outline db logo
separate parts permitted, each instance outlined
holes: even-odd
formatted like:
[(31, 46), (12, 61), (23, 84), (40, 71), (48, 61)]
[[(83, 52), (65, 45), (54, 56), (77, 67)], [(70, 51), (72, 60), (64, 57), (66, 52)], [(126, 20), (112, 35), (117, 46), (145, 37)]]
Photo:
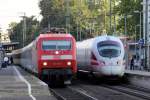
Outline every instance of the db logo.
[(61, 58), (60, 57), (59, 55), (56, 55), (52, 58), (57, 59)]

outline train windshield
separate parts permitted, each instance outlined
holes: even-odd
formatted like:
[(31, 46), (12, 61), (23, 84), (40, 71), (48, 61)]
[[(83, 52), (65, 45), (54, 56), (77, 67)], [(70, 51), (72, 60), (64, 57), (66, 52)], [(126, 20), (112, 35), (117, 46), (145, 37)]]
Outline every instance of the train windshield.
[(71, 48), (71, 41), (67, 40), (45, 40), (47, 41), (43, 41), (42, 45), (42, 49), (45, 50), (70, 50)]
[(99, 54), (103, 57), (110, 57), (108, 58), (114, 57), (118, 57), (121, 53), (121, 46), (119, 44), (112, 41), (106, 42), (107, 41), (103, 42), (100, 42), (97, 47), (98, 47)]

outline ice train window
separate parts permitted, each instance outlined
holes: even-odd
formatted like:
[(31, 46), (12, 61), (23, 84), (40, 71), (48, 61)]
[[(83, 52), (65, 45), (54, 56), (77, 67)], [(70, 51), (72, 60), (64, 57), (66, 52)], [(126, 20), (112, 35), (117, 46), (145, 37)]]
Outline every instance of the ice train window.
[(71, 41), (63, 40), (45, 40), (47, 41), (43, 41), (42, 45), (42, 49), (45, 50), (70, 50), (71, 48)]
[(119, 43), (112, 41), (106, 41), (104, 42), (105, 41), (98, 43), (97, 47), (98, 49), (98, 53), (99, 51), (100, 56), (105, 57), (109, 57), (109, 58), (113, 57), (117, 57), (120, 56), (121, 52), (121, 45), (120, 47)]

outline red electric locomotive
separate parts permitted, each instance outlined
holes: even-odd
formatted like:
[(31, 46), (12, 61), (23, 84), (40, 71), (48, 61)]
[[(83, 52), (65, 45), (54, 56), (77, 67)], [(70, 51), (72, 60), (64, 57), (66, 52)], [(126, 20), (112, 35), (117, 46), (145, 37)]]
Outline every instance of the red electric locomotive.
[(75, 40), (73, 36), (69, 34), (53, 34), (47, 33), (49, 34), (40, 34), (35, 41), (34, 41), (27, 46), (22, 49), (14, 51), (12, 53), (14, 61), (14, 63), (22, 65), (22, 66), (31, 71), (38, 74), (39, 77), (44, 80), (47, 79), (48, 79), (50, 83), (58, 82), (69, 83), (73, 75), (77, 72), (76, 55), (76, 44)]

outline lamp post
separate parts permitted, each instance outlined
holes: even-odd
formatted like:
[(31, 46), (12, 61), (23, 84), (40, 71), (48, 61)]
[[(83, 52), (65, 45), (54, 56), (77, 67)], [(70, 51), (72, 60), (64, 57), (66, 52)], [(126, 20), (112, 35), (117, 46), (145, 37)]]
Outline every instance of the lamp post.
[(65, 0), (66, 4), (66, 33), (69, 33), (70, 31), (70, 8), (69, 10), (70, 4), (69, 6), (70, 0)]
[(21, 12), (24, 14), (21, 16), (19, 16), (23, 18), (23, 23), (22, 28), (23, 26), (23, 32), (22, 37), (23, 35), (22, 39), (23, 45), (22, 43), (23, 48), (25, 46), (26, 38), (26, 13), (25, 12)]
[(127, 15), (125, 15), (124, 18), (124, 22), (125, 26), (124, 27), (124, 32), (126, 36), (127, 34), (127, 26), (126, 28), (127, 20)]
[[(131, 16), (133, 15), (129, 15), (125, 14), (124, 17), (124, 33), (126, 37), (127, 35), (127, 18), (133, 17)], [(126, 50), (125, 53), (126, 55), (125, 56), (126, 62), (127, 60), (126, 66), (127, 68), (128, 64), (128, 54), (127, 56), (128, 52)], [(127, 45), (127, 40), (125, 38), (125, 45)]]
[(140, 11), (136, 10), (135, 12), (134, 10), (134, 13), (138, 13), (140, 16), (140, 40), (142, 37), (142, 21), (141, 23), (142, 19), (142, 11)]
[[(139, 40), (143, 39), (142, 38), (142, 21), (141, 23), (142, 19), (142, 11), (140, 11), (137, 10), (133, 12), (136, 13), (140, 15), (140, 24), (137, 26), (140, 26), (140, 39)], [(141, 44), (140, 47), (140, 51), (139, 49), (140, 55), (140, 61), (141, 59), (142, 52), (141, 48)]]
[(127, 18), (133, 17), (131, 16), (133, 15), (129, 15), (125, 14), (124, 17), (124, 34), (127, 35)]
[[(137, 43), (137, 37), (136, 39), (137, 35), (137, 27), (141, 26), (138, 24), (136, 25), (135, 26), (135, 43), (136, 43)], [(135, 44), (135, 55), (137, 53), (136, 46), (137, 45)], [(141, 54), (141, 50), (140, 48), (140, 52)]]
[(144, 7), (143, 5), (144, 13), (144, 21), (143, 19), (144, 23), (144, 32), (143, 30), (144, 34), (143, 33), (144, 37), (144, 41), (145, 47), (144, 53), (145, 63), (144, 65), (146, 69), (149, 67), (149, 52), (148, 39), (148, 15), (149, 7), (147, 6), (149, 6), (148, 2), (150, 1), (148, 0), (143, 0), (143, 3)]

